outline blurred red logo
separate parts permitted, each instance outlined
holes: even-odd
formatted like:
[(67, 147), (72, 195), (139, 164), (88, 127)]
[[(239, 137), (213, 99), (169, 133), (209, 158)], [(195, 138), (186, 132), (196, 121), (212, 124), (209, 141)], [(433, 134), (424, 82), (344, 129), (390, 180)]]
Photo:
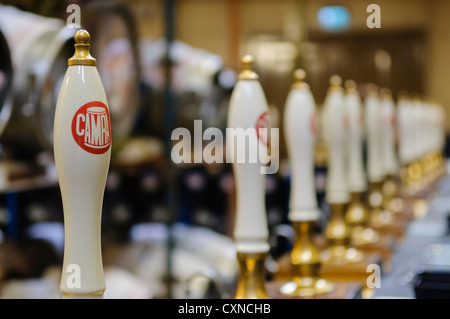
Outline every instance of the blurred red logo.
[(269, 113), (266, 111), (261, 114), (258, 118), (255, 125), (256, 133), (258, 138), (264, 146), (268, 146), (269, 135), (268, 137), (270, 126), (270, 120)]
[(309, 126), (311, 134), (316, 135), (317, 133), (317, 113), (315, 112), (313, 112), (311, 116)]

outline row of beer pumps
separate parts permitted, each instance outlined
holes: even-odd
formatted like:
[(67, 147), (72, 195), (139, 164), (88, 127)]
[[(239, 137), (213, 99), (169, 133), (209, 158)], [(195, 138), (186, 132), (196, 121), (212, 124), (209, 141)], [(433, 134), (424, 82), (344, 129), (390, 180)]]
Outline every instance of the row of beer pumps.
[[(300, 69), (295, 71), (293, 84), (285, 103), (283, 127), (291, 170), (291, 180), (288, 218), (295, 232), (295, 240), (290, 256), (290, 272), (284, 274), (281, 265), (277, 279), (287, 282), (275, 288), (279, 294), (264, 286), (264, 261), (268, 252), (268, 236), (264, 205), (264, 179), (259, 170), (258, 164), (233, 163), (237, 194), (235, 238), (240, 271), (236, 298), (265, 298), (269, 297), (306, 298), (332, 296), (338, 287), (334, 281), (355, 281), (365, 286), (367, 281), (367, 266), (379, 260), (374, 256), (380, 256), (385, 271), (390, 269), (390, 252), (401, 238), (416, 198), (420, 198), (446, 170), (442, 153), (445, 141), (444, 111), (439, 105), (422, 99), (417, 95), (408, 96), (407, 92), (401, 92), (396, 106), (391, 92), (388, 88), (379, 89), (373, 84), (367, 84), (364, 101), (359, 93), (356, 82), (352, 80), (345, 81), (344, 86), (340, 77), (334, 74), (330, 79), (330, 86), (320, 114), (306, 80), (306, 72)], [(228, 127), (252, 128), (263, 113), (267, 111), (267, 105), (256, 73), (251, 69), (252, 57), (247, 55), (242, 58), (243, 70), (235, 87), (229, 104)], [(314, 151), (319, 138), (323, 139), (328, 152), (326, 192), (326, 202), (330, 209), (328, 222), (321, 241), (317, 239), (314, 229), (321, 215), (317, 201), (314, 177)], [(366, 286), (362, 288), (367, 298), (374, 293)], [(261, 142), (255, 141), (261, 147), (266, 147)]]
[[(303, 69), (294, 72), (295, 79), (286, 101), (283, 125), (292, 175), (288, 216), (296, 235), (289, 261), (291, 269), (288, 281), (276, 289), (285, 297), (313, 297), (329, 294), (336, 290), (336, 283), (324, 276), (323, 265), (331, 265), (330, 271), (366, 261), (366, 256), (382, 245), (382, 236), (395, 234), (395, 220), (402, 220), (407, 203), (405, 194), (411, 197), (442, 176), (444, 161), (441, 153), (444, 141), (443, 111), (439, 106), (402, 94), (396, 108), (389, 90), (368, 86), (364, 104), (361, 99), (355, 81), (347, 80), (343, 89), (340, 76), (331, 76), (329, 89), (320, 117)], [(105, 289), (100, 238), (102, 202), (111, 154), (111, 129), (108, 103), (96, 66), (96, 60), (89, 53), (89, 33), (80, 29), (75, 36), (75, 54), (68, 62), (68, 66), (59, 95), (54, 122), (54, 154), (64, 209), (65, 241), (64, 258), (60, 288), (63, 297), (101, 297)], [(273, 296), (266, 287), (265, 264), (270, 248), (265, 202), (265, 176), (260, 169), (265, 165), (260, 157), (256, 163), (232, 161), (236, 192), (236, 214), (233, 237), (239, 266), (239, 276), (235, 298), (268, 298)], [(242, 59), (242, 70), (231, 96), (228, 113), (228, 128), (270, 128), (268, 106), (258, 76), (252, 68), (253, 56), (245, 55)], [(326, 193), (326, 200), (330, 208), (329, 220), (324, 234), (325, 244), (316, 241), (314, 227), (321, 215), (317, 200), (314, 182), (314, 151), (318, 136), (319, 126), (329, 153)], [(267, 137), (256, 134), (249, 137), (249, 143), (255, 143), (263, 150), (258, 154), (268, 154)], [(364, 140), (367, 144), (367, 170), (363, 158)], [(239, 150), (235, 144), (226, 150), (235, 156)], [(399, 142), (394, 141), (398, 131)], [(400, 147), (397, 157), (396, 144)]]

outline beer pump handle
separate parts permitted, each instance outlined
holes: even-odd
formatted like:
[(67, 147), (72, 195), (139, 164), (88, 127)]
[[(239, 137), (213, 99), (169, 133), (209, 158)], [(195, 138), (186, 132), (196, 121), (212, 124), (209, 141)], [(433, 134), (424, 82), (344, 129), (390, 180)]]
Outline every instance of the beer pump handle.
[(367, 188), (367, 180), (364, 167), (363, 156), (364, 124), (363, 114), (362, 112), (360, 96), (356, 88), (356, 82), (352, 80), (346, 80), (345, 83), (346, 92), (345, 99), (345, 109), (348, 120), (348, 186), (350, 192), (364, 192)]
[[(265, 204), (265, 176), (260, 169), (264, 164), (259, 154), (267, 154), (268, 142), (268, 130), (270, 130), (270, 122), (269, 111), (265, 96), (257, 75), (252, 69), (253, 57), (246, 54), (241, 60), (242, 70), (231, 96), (228, 115), (228, 130), (233, 130), (235, 134), (227, 134), (227, 157), (231, 155), (236, 188), (236, 216), (234, 232), (234, 237), (237, 251), (243, 253), (264, 253), (269, 250), (268, 237), (268, 229)], [(248, 135), (247, 141), (242, 135)], [(246, 146), (242, 146), (243, 138)]]
[(346, 149), (347, 145), (346, 141), (347, 135), (345, 124), (344, 94), (341, 86), (342, 80), (338, 75), (333, 75), (330, 79), (330, 86), (324, 104), (326, 115), (325, 123), (327, 130), (327, 142), (329, 154), (328, 163), (328, 173), (326, 189), (326, 199), (329, 204), (344, 204), (348, 202), (350, 198), (348, 188), (346, 160)]
[(397, 175), (398, 166), (395, 148), (395, 123), (394, 102), (392, 98), (392, 94), (390, 90), (384, 87), (381, 91), (381, 112), (382, 124), (381, 128), (382, 138), (382, 147), (383, 167), (386, 175), (393, 176)]
[(284, 115), (284, 130), (288, 155), (289, 156), (291, 171), (291, 183), (289, 209), (289, 214), (288, 216), (290, 221), (317, 221), (320, 217), (315, 189), (314, 172), (314, 150), (315, 146), (317, 125), (316, 120), (316, 106), (315, 101), (308, 84), (304, 82), (307, 73), (303, 69), (299, 69), (294, 72), (294, 83), (287, 97)]
[(75, 36), (75, 55), (68, 60), (68, 67), (59, 93), (54, 122), (54, 155), (63, 204), (65, 237), (64, 256), (60, 288), (63, 297), (102, 296), (105, 289), (101, 250), (101, 218), (104, 190), (110, 161), (111, 145), (111, 128), (108, 104), (102, 82), (96, 67), (96, 60), (89, 55), (89, 32), (80, 29)]
[(376, 87), (373, 85), (369, 85), (367, 96), (365, 102), (365, 116), (367, 127), (367, 169), (369, 182), (374, 183), (382, 182), (384, 177), (384, 172), (382, 162), (382, 143), (381, 120), (380, 103)]

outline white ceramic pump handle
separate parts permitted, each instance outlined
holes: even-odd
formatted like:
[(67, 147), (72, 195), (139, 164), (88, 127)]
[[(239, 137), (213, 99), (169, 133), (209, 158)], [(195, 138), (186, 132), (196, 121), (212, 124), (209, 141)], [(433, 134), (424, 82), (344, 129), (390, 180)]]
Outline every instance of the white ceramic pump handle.
[(310, 221), (316, 221), (320, 216), (316, 195), (314, 176), (314, 152), (316, 137), (316, 106), (314, 98), (309, 88), (308, 84), (304, 82), (306, 74), (303, 70), (298, 70), (294, 73), (295, 81), (287, 97), (284, 113), (284, 130), (288, 155), (291, 169), (291, 182), (289, 208), (289, 213), (288, 217), (291, 222)]
[(382, 146), (381, 118), (380, 103), (375, 87), (371, 87), (365, 102), (365, 119), (367, 127), (367, 169), (369, 182), (373, 183), (382, 182), (385, 176), (383, 167)]
[(101, 216), (104, 190), (110, 161), (111, 145), (111, 131), (109, 110), (105, 93), (94, 59), (89, 54), (89, 36), (86, 31), (78, 31), (75, 36), (76, 48), (74, 57), (69, 59), (69, 63), (58, 98), (54, 122), (54, 151), (56, 167), (63, 201), (65, 233), (64, 259), (60, 287), (63, 296), (80, 295), (101, 295), (105, 289), (104, 277), (101, 253)]
[(382, 140), (382, 148), (383, 168), (386, 175), (395, 176), (398, 172), (398, 162), (396, 153), (395, 136), (395, 123), (394, 102), (391, 93), (389, 89), (384, 88), (381, 92), (381, 118), (382, 124), (381, 128)]
[(326, 199), (329, 204), (343, 204), (348, 203), (350, 196), (348, 187), (346, 158), (347, 158), (346, 150), (347, 144), (347, 134), (345, 126), (345, 120), (344, 97), (343, 90), (341, 86), (341, 78), (338, 76), (332, 76), (330, 79), (330, 87), (324, 103), (325, 120), (324, 122), (326, 135), (325, 136), (329, 151), (326, 193)]
[(348, 183), (349, 191), (359, 193), (364, 192), (367, 188), (367, 179), (364, 165), (363, 156), (364, 126), (364, 121), (360, 97), (356, 87), (356, 83), (352, 80), (345, 81), (346, 93), (344, 101), (348, 127)]
[(268, 132), (270, 125), (269, 111), (265, 96), (257, 75), (251, 68), (253, 58), (247, 55), (242, 58), (243, 69), (233, 90), (229, 104), (228, 121), (227, 129), (233, 129), (237, 133), (241, 130), (247, 133), (245, 146), (238, 141), (239, 135), (233, 136), (227, 133), (227, 157), (231, 155), (236, 189), (236, 211), (234, 237), (237, 251), (241, 253), (260, 253), (269, 251), (268, 236), (268, 228), (265, 203), (265, 177), (260, 170), (265, 161), (258, 155), (262, 153), (267, 154)]

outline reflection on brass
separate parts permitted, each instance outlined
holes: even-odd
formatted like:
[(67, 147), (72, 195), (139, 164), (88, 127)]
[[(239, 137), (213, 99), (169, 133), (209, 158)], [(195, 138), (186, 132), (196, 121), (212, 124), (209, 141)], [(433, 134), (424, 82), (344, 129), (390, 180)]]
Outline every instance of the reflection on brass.
[(348, 245), (349, 241), (350, 234), (350, 230), (345, 221), (344, 216), (344, 212), (345, 204), (331, 204), (330, 209), (331, 209), (330, 218), (329, 222), (326, 229), (326, 236), (331, 246), (344, 245)]
[(447, 170), (445, 161), (441, 152), (435, 151), (403, 167), (400, 176), (401, 178), (402, 192), (409, 195), (413, 195), (423, 190), (429, 189), (430, 185), (436, 182)]
[(396, 180), (394, 176), (390, 175), (386, 177), (386, 178), (382, 185), (383, 202), (384, 201), (383, 205), (386, 209), (395, 214), (398, 213), (402, 213), (404, 207), (403, 200), (399, 196), (400, 191), (399, 189), (399, 185)]
[(421, 186), (424, 187), (430, 182), (431, 182), (433, 178), (432, 167), (432, 158), (431, 160), (432, 155), (431, 154), (421, 158), (418, 162), (419, 166), (420, 164), (422, 174), (421, 175)]
[(445, 161), (442, 152), (440, 152), (436, 151), (428, 155), (424, 158), (423, 163), (424, 174), (426, 177), (426, 182), (432, 182), (437, 179), (441, 176), (446, 173), (447, 170)]
[(367, 227), (369, 220), (369, 212), (365, 204), (362, 199), (362, 193), (358, 192), (353, 192), (351, 195), (351, 200), (349, 206), (345, 215), (345, 220), (351, 229), (350, 242), (353, 245), (365, 245), (372, 244), (376, 243), (379, 239), (379, 234), (371, 228)]
[(407, 169), (408, 175), (407, 175), (409, 187), (410, 191), (416, 191), (420, 189), (422, 185), (421, 183), (422, 173), (422, 168), (420, 164), (421, 163), (415, 162), (411, 164), (410, 164)]
[(79, 65), (96, 66), (96, 59), (91, 56), (89, 50), (90, 44), (89, 46), (90, 37), (89, 33), (85, 30), (80, 30), (76, 32), (74, 37), (75, 41), (75, 52), (73, 56), (67, 61), (69, 66), (75, 65)]
[(355, 246), (360, 246), (369, 245), (377, 243), (380, 237), (379, 236), (378, 232), (371, 228), (370, 227), (356, 226), (357, 227), (353, 227), (352, 231), (351, 240), (351, 244)]
[(392, 225), (394, 222), (394, 217), (392, 212), (384, 208), (384, 197), (382, 191), (382, 182), (372, 182), (370, 185), (370, 191), (368, 197), (368, 204), (370, 212), (370, 225), (373, 227), (380, 227)]
[(357, 262), (361, 261), (363, 256), (361, 252), (353, 248), (349, 248), (351, 232), (350, 228), (345, 221), (345, 210), (346, 204), (339, 203), (341, 204), (330, 204), (330, 219), (325, 231), (325, 237), (327, 238), (328, 248), (322, 252), (322, 260), (324, 263), (343, 264)]
[(315, 296), (329, 293), (335, 290), (335, 285), (323, 279), (319, 278), (319, 274), (321, 263), (320, 254), (313, 240), (313, 231), (314, 221), (305, 221), (303, 222), (293, 222), (292, 225), (296, 233), (296, 241), (292, 250), (290, 258), (291, 264), (291, 281), (283, 285), (280, 290), (282, 294), (289, 296), (301, 298), (310, 298)]
[(345, 216), (346, 223), (352, 226), (365, 225), (368, 221), (369, 215), (367, 209), (362, 201), (362, 193), (358, 192), (353, 192), (351, 195), (351, 200)]
[(238, 80), (258, 80), (259, 76), (254, 72), (253, 67), (254, 59), (252, 55), (246, 54), (248, 55), (244, 55), (241, 59), (241, 64), (242, 70), (238, 77)]
[(322, 263), (337, 265), (343, 265), (351, 263), (357, 263), (363, 261), (363, 253), (358, 250), (354, 248), (349, 248), (343, 245), (336, 246), (331, 246), (326, 250), (322, 252), (321, 257)]
[(447, 173), (447, 170), (446, 161), (442, 152), (435, 152), (435, 154), (434, 154), (436, 163), (434, 167), (435, 170), (437, 170), (437, 177), (441, 176)]
[(432, 184), (441, 176), (446, 173), (446, 168), (445, 161), (441, 152), (436, 151), (429, 154), (414, 162), (407, 165), (402, 169), (401, 178), (403, 192), (407, 194), (413, 194), (428, 188)]
[(400, 178), (401, 182), (402, 194), (406, 194), (410, 191), (408, 189), (409, 185), (408, 172), (407, 166), (403, 167), (402, 167), (400, 171)]
[(434, 155), (433, 157), (434, 154), (431, 154), (424, 157), (421, 162), (423, 174), (426, 175), (428, 175), (432, 170), (434, 165), (433, 164), (434, 160), (433, 162)]
[(235, 295), (235, 299), (268, 299), (269, 297), (266, 290), (265, 283), (265, 276), (266, 272), (265, 267), (265, 262), (267, 257), (267, 253), (243, 253), (237, 252), (237, 258), (239, 266), (239, 275), (236, 294)]

